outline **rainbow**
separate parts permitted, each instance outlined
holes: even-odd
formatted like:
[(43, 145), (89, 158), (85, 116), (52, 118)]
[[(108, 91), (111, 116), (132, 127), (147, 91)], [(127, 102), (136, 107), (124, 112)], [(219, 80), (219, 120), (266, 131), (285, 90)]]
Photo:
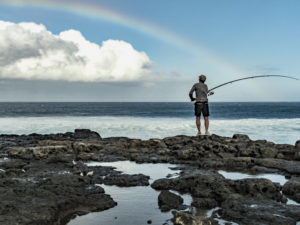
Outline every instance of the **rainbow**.
[(36, 7), (55, 10), (63, 10), (72, 13), (91, 18), (104, 20), (113, 23), (127, 27), (143, 33), (181, 49), (199, 58), (199, 61), (202, 57), (213, 65), (216, 65), (229, 76), (244, 74), (245, 76), (245, 71), (221, 58), (220, 58), (204, 47), (199, 45), (199, 43), (193, 43), (164, 28), (157, 26), (153, 24), (138, 20), (114, 11), (95, 3), (80, 1), (52, 0), (28, 0), (24, 1), (20, 0), (1, 0), (0, 3), (7, 5), (20, 7), (25, 6)]
[[(231, 63), (224, 59), (219, 57), (211, 51), (198, 43), (194, 43), (183, 38), (165, 28), (143, 21), (131, 17), (104, 7), (98, 3), (94, 3), (75, 0), (70, 1), (64, 0), (0, 0), (0, 4), (4, 4), (9, 6), (24, 7), (34, 7), (47, 9), (64, 11), (89, 18), (98, 19), (120, 25), (143, 33), (149, 36), (174, 46), (183, 50), (197, 58), (202, 59), (214, 66), (220, 71), (219, 76), (225, 75), (228, 78), (236, 78), (248, 75), (248, 72)], [(262, 88), (256, 83), (250, 82), (249, 86), (261, 95), (265, 96), (273, 92)]]

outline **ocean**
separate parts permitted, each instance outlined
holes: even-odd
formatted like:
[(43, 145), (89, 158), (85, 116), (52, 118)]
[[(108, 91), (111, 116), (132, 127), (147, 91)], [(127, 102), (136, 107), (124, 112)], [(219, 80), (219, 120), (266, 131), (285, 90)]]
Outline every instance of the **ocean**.
[[(122, 136), (141, 139), (161, 138), (178, 135), (196, 135), (195, 119), (193, 113), (193, 103), (189, 102), (89, 102), (56, 103), (52, 102), (36, 102), (32, 103), (28, 102), (8, 102), (6, 103), (0, 103), (0, 134), (4, 134), (57, 133), (73, 131), (77, 128), (87, 128), (97, 132), (103, 137)], [(210, 102), (210, 132), (218, 135), (231, 137), (234, 133), (247, 134), (252, 140), (266, 140), (283, 144), (293, 144), (300, 139), (300, 102)], [(203, 119), (202, 122), (202, 132), (204, 132)]]

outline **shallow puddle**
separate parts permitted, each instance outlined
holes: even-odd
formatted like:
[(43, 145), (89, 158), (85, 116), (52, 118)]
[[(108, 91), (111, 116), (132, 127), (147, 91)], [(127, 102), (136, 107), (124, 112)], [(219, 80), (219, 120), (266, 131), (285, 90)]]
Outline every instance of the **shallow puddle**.
[[(289, 205), (295, 205), (300, 206), (300, 204), (295, 201), (292, 200), (288, 198), (288, 200), (286, 204)], [(300, 225), (300, 223), (298, 224)]]
[[(97, 225), (101, 224), (110, 225), (124, 224), (141, 225), (151, 221), (152, 224), (172, 224), (169, 220), (173, 217), (171, 212), (162, 213), (158, 206), (158, 196), (160, 192), (153, 189), (149, 186), (125, 187), (110, 186), (101, 184), (100, 186), (104, 188), (106, 193), (110, 195), (119, 204), (113, 208), (101, 212), (91, 213), (83, 216), (77, 217), (68, 223), (68, 225)], [(116, 167), (116, 170), (121, 171), (126, 174), (136, 174), (141, 173), (150, 176), (150, 184), (157, 179), (177, 176), (180, 172), (176, 165), (170, 164), (139, 164), (128, 161), (121, 161), (117, 162), (91, 162), (86, 164), (89, 166), (111, 166)], [(190, 205), (192, 201), (191, 195), (180, 195), (183, 197), (185, 205)], [(170, 168), (177, 168), (171, 170)]]
[(270, 180), (275, 183), (279, 183), (283, 186), (288, 180), (285, 177), (285, 176), (277, 174), (262, 174), (252, 175), (243, 173), (235, 172), (229, 172), (221, 170), (219, 170), (218, 173), (224, 176), (226, 179), (237, 180), (249, 178), (264, 178)]
[(110, 166), (115, 167), (117, 171), (121, 171), (125, 174), (139, 174), (139, 173), (150, 176), (150, 184), (155, 180), (157, 179), (169, 177), (171, 176), (173, 178), (179, 175), (181, 166), (172, 164), (168, 164), (158, 163), (157, 164), (147, 163), (140, 164), (130, 161), (119, 161), (115, 162), (90, 162), (85, 164), (90, 167), (97, 166)]
[(221, 218), (215, 218), (214, 220), (218, 222), (218, 225), (239, 225), (239, 224), (234, 222), (225, 220)]

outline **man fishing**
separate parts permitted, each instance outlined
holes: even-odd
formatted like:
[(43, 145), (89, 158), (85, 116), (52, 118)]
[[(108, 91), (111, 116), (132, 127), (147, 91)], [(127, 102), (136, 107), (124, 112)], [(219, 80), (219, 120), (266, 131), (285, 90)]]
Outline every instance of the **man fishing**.
[[(196, 124), (198, 131), (197, 136), (201, 136), (201, 125), (200, 118), (201, 114), (202, 114), (204, 118), (205, 128), (205, 135), (209, 136), (210, 134), (208, 130), (209, 126), (209, 118), (208, 120), (209, 114), (209, 110), (207, 94), (209, 93), (208, 88), (206, 84), (204, 84), (206, 80), (206, 76), (202, 74), (202, 75), (199, 76), (199, 83), (195, 83), (191, 89), (189, 93), (189, 98), (190, 96), (191, 101), (196, 101), (195, 104), (194, 110), (196, 118)], [(196, 94), (196, 98), (193, 97), (193, 92), (197, 93)]]
[[(195, 83), (189, 93), (189, 96), (191, 100), (192, 101), (196, 100), (195, 104), (195, 108), (196, 124), (198, 130), (198, 134), (196, 135), (200, 136), (201, 134), (201, 128), (200, 117), (202, 112), (205, 122), (205, 135), (209, 136), (211, 134), (208, 132), (209, 122), (208, 118), (209, 114), (208, 100), (207, 97), (208, 95), (212, 95), (215, 93), (212, 91), (223, 86), (239, 81), (256, 78), (271, 77), (276, 77), (287, 78), (297, 80), (299, 81), (299, 79), (294, 77), (282, 75), (262, 75), (247, 77), (242, 78), (230, 81), (219, 85), (209, 90), (208, 89), (206, 84), (204, 84), (206, 77), (205, 75), (200, 75), (199, 78), (199, 83)], [(195, 91), (196, 93), (196, 98), (193, 97), (193, 92)]]

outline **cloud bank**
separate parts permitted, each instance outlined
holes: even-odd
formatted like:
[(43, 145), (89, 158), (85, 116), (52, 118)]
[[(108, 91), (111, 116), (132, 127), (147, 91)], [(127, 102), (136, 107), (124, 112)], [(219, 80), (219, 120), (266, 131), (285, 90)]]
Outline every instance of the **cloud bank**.
[(86, 40), (84, 36), (77, 30), (70, 30), (64, 31), (57, 35), (52, 34), (44, 25), (33, 23), (21, 23), (17, 24), (9, 22), (0, 21), (0, 78), (36, 80), (57, 80), (72, 81), (95, 82), (109, 82), (140, 81), (152, 75), (151, 69), (152, 63), (146, 53), (135, 50), (130, 43), (119, 40), (109, 40), (103, 41), (101, 46)]

